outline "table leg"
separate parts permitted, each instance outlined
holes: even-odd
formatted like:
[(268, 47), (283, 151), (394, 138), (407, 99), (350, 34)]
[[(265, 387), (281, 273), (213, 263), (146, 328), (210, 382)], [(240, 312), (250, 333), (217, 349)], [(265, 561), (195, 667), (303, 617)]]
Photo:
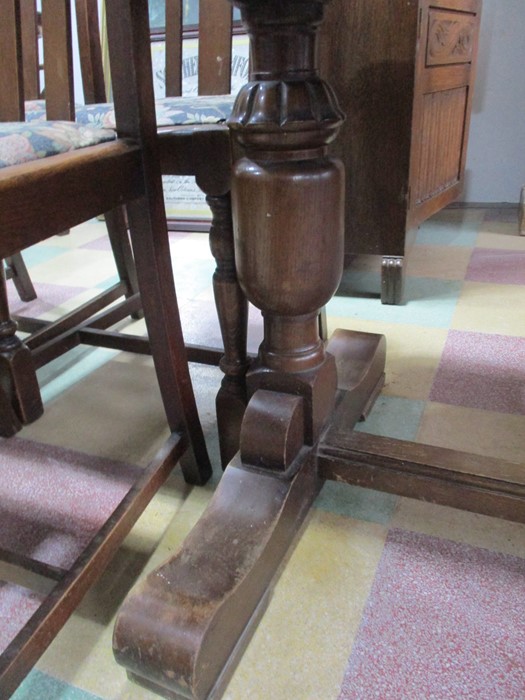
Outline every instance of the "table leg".
[(321, 435), (338, 402), (343, 400), (349, 428), (365, 413), (383, 380), (384, 342), (382, 336), (339, 332), (327, 347), (319, 335), (318, 313), (337, 289), (342, 274), (344, 173), (340, 162), (327, 156), (327, 145), (336, 135), (343, 118), (330, 87), (319, 78), (316, 65), (317, 30), (323, 15), (323, 0), (232, 0), (240, 8), (251, 39), (252, 71), (250, 82), (241, 90), (229, 125), (244, 155), (233, 166), (232, 196), (237, 277), (245, 296), (264, 313), (264, 339), (247, 375), (247, 408), (242, 422), (239, 452), (229, 464), (207, 509), (174, 558), (150, 574), (127, 599), (117, 619), (114, 640), (115, 655), (137, 681), (167, 697), (210, 698), (220, 695), (264, 608), (280, 566), (320, 488), (316, 450)]

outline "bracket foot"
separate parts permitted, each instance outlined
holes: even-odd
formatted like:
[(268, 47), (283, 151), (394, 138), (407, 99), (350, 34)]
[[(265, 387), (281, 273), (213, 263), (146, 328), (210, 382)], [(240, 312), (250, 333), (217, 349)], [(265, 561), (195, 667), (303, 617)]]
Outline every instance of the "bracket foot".
[(403, 303), (404, 281), (403, 256), (385, 256), (382, 258), (381, 279), (381, 300), (382, 304), (399, 305)]

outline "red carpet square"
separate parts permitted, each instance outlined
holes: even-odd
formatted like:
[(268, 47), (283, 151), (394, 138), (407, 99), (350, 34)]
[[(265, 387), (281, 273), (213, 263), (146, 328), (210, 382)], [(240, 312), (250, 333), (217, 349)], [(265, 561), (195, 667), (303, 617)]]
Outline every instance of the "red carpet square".
[(442, 355), (430, 393), (430, 400), (447, 404), (513, 414), (525, 415), (525, 338), (469, 332), (449, 331)]
[(525, 560), (515, 557), (424, 535), (394, 529), (389, 534), (346, 671), (339, 700), (523, 700), (525, 696)]

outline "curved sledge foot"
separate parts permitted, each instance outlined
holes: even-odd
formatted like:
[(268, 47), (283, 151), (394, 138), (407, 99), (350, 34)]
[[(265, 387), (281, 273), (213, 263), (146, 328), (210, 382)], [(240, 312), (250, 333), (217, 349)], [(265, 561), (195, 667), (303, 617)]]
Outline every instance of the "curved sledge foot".
[(350, 431), (358, 421), (366, 419), (384, 384), (386, 356), (386, 338), (381, 334), (368, 333), (337, 328), (327, 344), (327, 350), (335, 357), (338, 380), (338, 395), (335, 409), (327, 424), (330, 430)]
[[(177, 555), (152, 573), (128, 597), (119, 614), (115, 627), (114, 650), (117, 661), (127, 668), (132, 679), (165, 697), (210, 700), (222, 693), (264, 610), (279, 568), (320, 488), (317, 467), (317, 447), (304, 447), (303, 401), (297, 396), (259, 389), (253, 396), (246, 411), (240, 438), (241, 450), (226, 470), (206, 511), (189, 535)], [(365, 413), (384, 378), (385, 338), (379, 335), (338, 330), (328, 345), (328, 351), (335, 356), (339, 378), (339, 399), (331, 429), (344, 426), (348, 431)]]
[(149, 575), (126, 600), (117, 619), (114, 636), (114, 651), (117, 661), (128, 669), (134, 680), (166, 697), (202, 700), (216, 696), (224, 689), (266, 605), (273, 579), (320, 488), (312, 451), (303, 449), (291, 467), (295, 474), (291, 478), (243, 466), (237, 457), (227, 468), (209, 506), (175, 557)]

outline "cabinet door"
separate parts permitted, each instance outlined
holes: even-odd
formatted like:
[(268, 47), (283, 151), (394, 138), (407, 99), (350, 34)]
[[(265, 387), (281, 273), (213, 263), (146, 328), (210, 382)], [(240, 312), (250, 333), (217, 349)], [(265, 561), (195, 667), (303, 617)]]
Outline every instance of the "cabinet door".
[(420, 8), (413, 121), (413, 132), (410, 171), (409, 224), (415, 225), (457, 197), (461, 191), (463, 183), (479, 30), (481, 0), (421, 0)]

